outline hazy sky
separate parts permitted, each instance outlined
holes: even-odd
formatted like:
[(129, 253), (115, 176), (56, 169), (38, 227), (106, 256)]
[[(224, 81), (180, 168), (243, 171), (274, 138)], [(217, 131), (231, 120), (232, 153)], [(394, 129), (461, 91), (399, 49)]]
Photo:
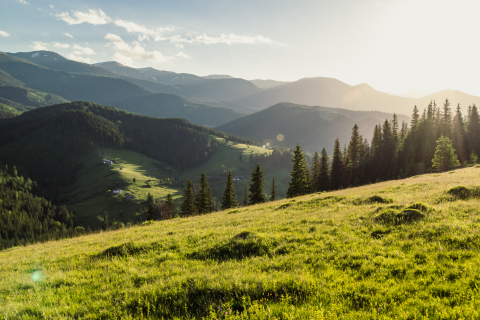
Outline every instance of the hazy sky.
[(325, 1), (249, 0), (234, 1), (226, 0), (176, 0), (118, 1), (88, 0), (1, 0), (0, 21), (0, 50), (7, 52), (31, 51), (45, 49), (55, 51), (70, 59), (90, 63), (115, 60), (133, 67), (151, 66), (157, 69), (191, 73), (199, 75), (226, 74), (247, 79), (271, 79), (292, 81), (305, 77), (333, 77), (352, 85), (366, 83), (379, 90), (400, 93), (413, 89), (419, 89), (430, 93), (448, 88), (480, 96), (477, 76), (480, 72), (479, 53), (480, 24), (478, 20), (480, 1), (404, 0), (329, 0)]

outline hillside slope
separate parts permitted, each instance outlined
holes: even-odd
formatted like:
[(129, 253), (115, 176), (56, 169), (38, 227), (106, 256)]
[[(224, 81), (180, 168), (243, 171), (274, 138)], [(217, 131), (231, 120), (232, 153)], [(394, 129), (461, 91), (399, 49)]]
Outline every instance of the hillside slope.
[[(387, 119), (391, 120), (393, 114), (378, 112), (366, 112), (324, 107), (312, 107), (286, 103), (280, 103), (266, 109), (239, 119), (218, 127), (219, 130), (254, 139), (256, 141), (261, 141), (265, 144), (293, 147), (298, 143), (306, 150), (320, 152), (322, 148), (326, 148), (328, 153), (331, 153), (335, 139), (339, 138), (341, 144), (348, 143), (353, 126), (357, 123), (364, 138), (371, 139), (375, 125), (383, 123)], [(409, 121), (409, 117), (398, 115), (399, 121)]]
[[(480, 176), (480, 168), (469, 168), (438, 174), (432, 174), (333, 192), (313, 195), (189, 218), (164, 221), (145, 226), (0, 251), (0, 298), (4, 303), (0, 313), (4, 318), (114, 318), (131, 319), (140, 317), (205, 319), (236, 319), (241, 314), (243, 319), (311, 319), (418, 318), (422, 316), (441, 319), (460, 318), (477, 318), (479, 309), (480, 245), (478, 199), (460, 199), (447, 192), (450, 188), (464, 185), (472, 190)], [(407, 209), (412, 204), (419, 210)]]
[(236, 104), (241, 111), (244, 108), (251, 108), (261, 110), (280, 102), (286, 102), (309, 105), (317, 105), (335, 108), (342, 108), (352, 110), (364, 110), (362, 111), (374, 110), (392, 113), (397, 113), (410, 115), (415, 104), (421, 109), (425, 108), (431, 100), (436, 100), (438, 104), (443, 104), (446, 98), (449, 98), (453, 106), (456, 106), (459, 102), (465, 111), (467, 106), (474, 103), (480, 105), (480, 97), (472, 96), (459, 91), (447, 90), (442, 91), (417, 99), (415, 99), (392, 95), (378, 91), (366, 84), (351, 86), (336, 79), (330, 78), (316, 77), (318, 78), (304, 78), (297, 81), (276, 86), (258, 93), (231, 101)]
[(162, 118), (184, 118), (195, 124), (215, 127), (224, 124), (242, 117), (246, 115), (229, 108), (221, 107), (216, 107), (203, 104), (197, 104), (190, 101), (177, 95), (158, 93), (140, 97), (129, 98), (117, 101), (111, 103), (112, 106), (119, 109), (144, 115)]
[(98, 103), (104, 103), (130, 97), (146, 95), (152, 93), (150, 90), (125, 80), (108, 77), (68, 73), (47, 68), (30, 62), (26, 60), (2, 53), (0, 53), (0, 69), (7, 73), (12, 77), (20, 81), (30, 88), (57, 95), (63, 98), (71, 101), (82, 100), (92, 101)]

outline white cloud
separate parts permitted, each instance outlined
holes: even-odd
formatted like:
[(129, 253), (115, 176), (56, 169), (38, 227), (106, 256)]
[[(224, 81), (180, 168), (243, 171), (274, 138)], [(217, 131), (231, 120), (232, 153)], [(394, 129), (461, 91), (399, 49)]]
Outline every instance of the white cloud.
[(169, 38), (170, 41), (176, 43), (184, 42), (187, 43), (193, 43), (214, 44), (221, 43), (230, 45), (235, 44), (273, 44), (273, 41), (260, 35), (254, 37), (246, 36), (240, 36), (233, 34), (226, 35), (222, 34), (218, 37), (213, 37), (209, 36), (205, 34), (198, 35), (194, 38), (188, 39), (182, 37), (178, 35)]
[(55, 7), (53, 5), (49, 5), (51, 6), (49, 7), (53, 9)]
[(130, 65), (134, 64), (134, 60), (138, 59), (143, 60), (148, 60), (158, 62), (164, 62), (169, 60), (173, 58), (173, 57), (164, 56), (161, 52), (156, 51), (152, 51), (148, 52), (142, 47), (140, 43), (134, 41), (134, 47), (131, 46), (118, 36), (114, 34), (109, 33), (103, 38), (111, 42), (108, 45), (112, 47), (116, 52), (114, 56), (114, 59), (122, 63), (126, 62), (125, 63)]
[(7, 32), (0, 30), (0, 36), (3, 37), (7, 37), (11, 35)]
[(175, 47), (176, 46), (178, 48), (184, 48), (183, 44), (179, 43), (176, 43)]
[(30, 4), (24, 0), (16, 0), (16, 2), (23, 4)]
[(89, 23), (95, 25), (101, 25), (110, 23), (112, 21), (102, 10), (98, 9), (99, 10), (93, 9), (89, 9), (88, 12), (73, 11), (73, 17), (67, 12), (54, 15), (59, 19), (57, 20), (62, 20), (71, 25), (85, 23)]
[(64, 33), (64, 35), (73, 39), (73, 36), (72, 35), (68, 33)]
[(130, 21), (126, 21), (118, 19), (117, 18), (114, 22), (116, 26), (122, 27), (129, 33), (139, 33), (138, 41), (148, 40), (152, 37), (157, 41), (165, 40), (166, 38), (163, 37), (163, 33), (174, 30), (174, 27), (158, 27), (153, 29), (142, 26)]
[(76, 50), (72, 53), (75, 55), (93, 55), (97, 54), (93, 51), (93, 49), (86, 47), (82, 47), (78, 45), (74, 45), (73, 49)]
[(70, 47), (70, 45), (68, 44), (64, 44), (57, 42), (53, 42), (52, 44), (55, 48), (59, 48), (66, 49)]
[(191, 57), (183, 52), (181, 51), (179, 52), (174, 56), (187, 59), (191, 59)]
[(78, 56), (73, 53), (69, 54), (67, 54), (66, 57), (67, 58), (71, 60), (77, 61), (90, 64), (94, 63), (94, 61), (92, 59)]
[(40, 41), (34, 41), (32, 46), (29, 46), (32, 48), (36, 50), (48, 50), (47, 46), (49, 45), (46, 43), (44, 43)]

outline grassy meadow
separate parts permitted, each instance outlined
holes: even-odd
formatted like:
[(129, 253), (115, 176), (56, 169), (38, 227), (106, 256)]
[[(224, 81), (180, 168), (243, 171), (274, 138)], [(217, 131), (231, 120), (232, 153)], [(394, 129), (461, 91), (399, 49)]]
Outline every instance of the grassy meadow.
[(0, 252), (0, 316), (6, 319), (312, 319), (478, 319), (480, 315), (480, 244), (479, 189), (475, 188), (480, 178), (480, 168), (472, 167), (439, 174), (431, 174), (355, 188), (283, 200), (199, 216), (144, 224), (140, 226), (64, 240), (8, 249)]

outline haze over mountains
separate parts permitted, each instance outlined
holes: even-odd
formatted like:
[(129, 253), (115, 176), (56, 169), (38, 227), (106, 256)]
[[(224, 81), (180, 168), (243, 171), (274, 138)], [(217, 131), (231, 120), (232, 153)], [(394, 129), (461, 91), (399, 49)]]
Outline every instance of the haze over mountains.
[[(21, 112), (37, 107), (70, 101), (83, 100), (112, 106), (140, 114), (158, 117), (182, 117), (198, 125), (220, 126), (223, 130), (262, 140), (272, 139), (271, 135), (244, 129), (249, 127), (246, 121), (255, 121), (256, 117), (270, 119), (287, 125), (293, 109), (304, 115), (306, 106), (318, 106), (312, 109), (332, 112), (350, 119), (343, 124), (350, 126), (357, 123), (365, 136), (369, 137), (375, 124), (381, 123), (383, 116), (390, 118), (393, 113), (410, 115), (415, 104), (421, 111), (434, 99), (439, 106), (448, 98), (453, 108), (459, 103), (464, 111), (469, 104), (480, 104), (480, 98), (456, 90), (445, 90), (421, 97), (424, 93), (413, 90), (404, 94), (417, 98), (403, 97), (378, 91), (366, 84), (351, 86), (336, 79), (322, 77), (301, 79), (292, 83), (272, 80), (246, 80), (225, 75), (198, 76), (191, 74), (157, 70), (152, 68), (132, 68), (113, 61), (104, 62), (91, 65), (69, 60), (54, 52), (48, 51), (33, 51), (20, 53), (0, 54), (0, 103), (2, 107), (2, 118), (14, 113), (11, 108)], [(311, 147), (330, 146), (333, 141), (331, 137), (314, 138), (305, 133), (304, 135), (290, 135), (281, 144), (304, 142)], [(282, 111), (275, 115), (267, 112), (232, 123), (231, 127), (224, 125), (245, 116), (271, 107), (280, 103), (290, 106), (290, 112)], [(347, 115), (347, 110), (362, 111), (379, 111), (388, 113), (379, 117), (364, 113), (360, 116)], [(308, 139), (317, 139), (323, 143), (311, 144)], [(305, 138), (294, 142), (296, 136)], [(314, 117), (321, 123), (325, 119)]]

